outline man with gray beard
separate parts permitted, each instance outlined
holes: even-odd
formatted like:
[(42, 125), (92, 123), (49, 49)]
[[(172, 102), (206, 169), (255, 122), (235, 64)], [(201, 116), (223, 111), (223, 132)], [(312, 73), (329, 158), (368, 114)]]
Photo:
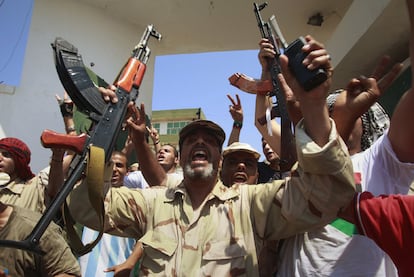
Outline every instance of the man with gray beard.
[[(141, 190), (134, 190), (122, 187), (110, 189), (106, 195), (105, 204), (105, 232), (117, 235), (137, 238), (142, 243), (144, 254), (140, 269), (141, 276), (258, 276), (258, 261), (257, 256), (260, 251), (259, 242), (263, 240), (276, 240), (326, 224), (336, 217), (337, 213), (349, 203), (355, 191), (351, 162), (345, 145), (336, 132), (335, 123), (329, 119), (325, 100), (329, 89), (331, 78), (310, 92), (303, 90), (289, 72), (287, 57), (281, 56), (281, 64), (286, 80), (301, 103), (303, 118), (296, 128), (296, 142), (299, 162), (292, 170), (292, 175), (284, 180), (276, 180), (269, 183), (257, 185), (235, 185), (227, 188), (219, 179), (219, 171), (222, 161), (222, 146), (226, 135), (221, 127), (209, 120), (197, 120), (190, 123), (181, 130), (179, 136), (180, 165), (183, 169), (184, 180), (176, 187), (163, 187)], [(92, 228), (99, 228), (99, 223), (88, 203), (87, 185), (85, 180), (74, 189), (69, 198), (69, 209), (78, 222)], [(143, 158), (153, 154), (145, 145), (145, 110), (142, 103), (139, 112), (135, 105), (130, 106), (131, 116), (127, 121), (136, 150)], [(324, 66), (331, 76), (331, 65), (325, 50), (313, 40), (308, 40), (308, 50), (315, 53), (309, 56), (309, 60), (314, 60), (317, 66)], [(150, 160), (140, 165), (165, 174), (159, 163)]]
[[(173, 188), (163, 187), (141, 190), (133, 190), (123, 187), (111, 188), (106, 198), (107, 210), (105, 224), (105, 231), (115, 235), (139, 238), (144, 250), (140, 274), (152, 276), (164, 275), (179, 276), (228, 276), (234, 271), (240, 272), (242, 276), (258, 276), (257, 255), (256, 240), (269, 239), (278, 239), (329, 222), (345, 204), (349, 202), (354, 192), (351, 164), (346, 151), (332, 126), (330, 134), (335, 138), (327, 143), (320, 154), (304, 154), (300, 155), (305, 164), (303, 168), (299, 166), (293, 177), (288, 182), (280, 180), (260, 185), (238, 185), (228, 188), (218, 179), (218, 172), (221, 161), (221, 149), (224, 138), (224, 131), (212, 121), (200, 120), (189, 124), (180, 132), (181, 165), (184, 169), (184, 178), (181, 184)], [(83, 183), (72, 191), (69, 205), (72, 213), (79, 222), (93, 228), (97, 228), (96, 216), (90, 215), (91, 209), (87, 208), (87, 186)], [(315, 173), (313, 166), (319, 164), (330, 168), (326, 171)], [(307, 137), (302, 129), (298, 129), (298, 136), (302, 138)]]
[(192, 169), (190, 164), (186, 164), (184, 168), (185, 173), (186, 173), (189, 178), (209, 178), (213, 177), (214, 171), (213, 166), (210, 162), (206, 167), (204, 172), (196, 172), (196, 171)]

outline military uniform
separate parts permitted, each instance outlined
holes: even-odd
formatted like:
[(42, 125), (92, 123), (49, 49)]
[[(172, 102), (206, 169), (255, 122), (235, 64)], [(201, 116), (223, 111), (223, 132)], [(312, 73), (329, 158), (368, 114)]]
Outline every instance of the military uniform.
[(8, 204), (15, 205), (21, 207), (40, 213), (44, 212), (49, 201), (45, 194), (46, 189), (48, 184), (48, 180), (49, 166), (43, 170), (39, 172), (39, 174), (29, 180), (25, 182), (18, 178), (11, 182), (4, 185), (0, 185), (0, 199), (3, 203)]
[[(64, 239), (61, 228), (52, 222), (45, 231), (40, 240), (38, 247), (46, 253), (42, 256), (29, 251), (13, 248), (1, 248), (0, 255), (0, 268), (9, 270), (10, 276), (29, 276), (33, 277), (40, 276), (54, 276), (65, 273), (80, 277), (80, 267), (69, 246)], [(0, 239), (4, 240), (21, 241), (27, 238), (40, 218), (41, 215), (32, 211), (15, 206), (13, 206), (13, 211), (10, 216), (8, 221), (4, 228), (0, 229)]]
[[(113, 188), (108, 192), (105, 203), (106, 210), (105, 231), (117, 235), (139, 238), (144, 246), (144, 255), (141, 267), (141, 275), (147, 276), (258, 276), (257, 255), (260, 251), (263, 240), (277, 240), (323, 225), (335, 218), (339, 209), (347, 205), (353, 197), (355, 190), (351, 164), (346, 147), (336, 132), (333, 121), (329, 143), (322, 148), (318, 146), (305, 134), (301, 123), (296, 130), (299, 166), (292, 172), (292, 176), (284, 180), (277, 180), (270, 183), (257, 185), (241, 185), (228, 188), (218, 181), (210, 194), (197, 210), (193, 210), (189, 195), (183, 183), (174, 188), (158, 188), (142, 190), (133, 190), (126, 188)], [(96, 228), (96, 217), (86, 205), (87, 199), (86, 185), (82, 184), (72, 191), (69, 205), (73, 215), (80, 223)]]

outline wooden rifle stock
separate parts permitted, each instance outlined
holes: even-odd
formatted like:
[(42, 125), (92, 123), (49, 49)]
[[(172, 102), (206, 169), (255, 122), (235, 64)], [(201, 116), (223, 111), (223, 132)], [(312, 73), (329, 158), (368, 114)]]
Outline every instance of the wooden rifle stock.
[(67, 149), (72, 151), (79, 155), (83, 153), (86, 142), (89, 138), (85, 133), (75, 136), (65, 134), (61, 134), (47, 129), (42, 132), (41, 139), (41, 143), (44, 148), (54, 148)]
[[(235, 73), (228, 78), (231, 85), (236, 87), (245, 92), (253, 94), (266, 95), (273, 91), (273, 87), (270, 80), (258, 80), (241, 73)], [(280, 112), (278, 106), (274, 105), (271, 110), (270, 118), (273, 119), (276, 117), (280, 117)], [(258, 118), (258, 122), (262, 125), (266, 125), (266, 116), (264, 115)]]
[(235, 73), (228, 78), (231, 85), (235, 86), (236, 87), (245, 92), (253, 94), (266, 95), (273, 91), (272, 83), (268, 80), (258, 80), (241, 73)]

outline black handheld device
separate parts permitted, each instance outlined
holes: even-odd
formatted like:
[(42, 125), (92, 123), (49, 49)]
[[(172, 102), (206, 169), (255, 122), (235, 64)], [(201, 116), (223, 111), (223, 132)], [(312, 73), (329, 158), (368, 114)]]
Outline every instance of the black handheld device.
[(327, 79), (327, 74), (326, 70), (322, 68), (318, 68), (310, 70), (303, 65), (303, 60), (306, 58), (307, 54), (302, 51), (302, 47), (307, 43), (303, 37), (300, 37), (294, 41), (284, 50), (284, 54), (288, 57), (289, 61), (289, 67), (296, 78), (303, 88), (307, 91), (309, 91), (318, 86), (322, 83)]
[(289, 60), (289, 67), (296, 78), (303, 88), (307, 91), (309, 91), (318, 86), (322, 83), (327, 79), (327, 74), (326, 70), (322, 68), (318, 68), (310, 70), (303, 64), (303, 60), (304, 60), (308, 54), (302, 51), (302, 47), (306, 44), (306, 40), (302, 37), (300, 37), (288, 45), (280, 29), (275, 16), (273, 14), (269, 20), (269, 24), (272, 30), (276, 33), (275, 46), (280, 48), (279, 50), (281, 54), (285, 54)]

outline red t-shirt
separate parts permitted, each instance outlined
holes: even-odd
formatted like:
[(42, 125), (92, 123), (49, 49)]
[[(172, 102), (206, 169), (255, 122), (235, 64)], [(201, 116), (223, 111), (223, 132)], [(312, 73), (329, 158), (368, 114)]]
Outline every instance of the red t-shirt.
[(414, 196), (400, 195), (383, 195), (376, 197), (367, 191), (362, 193), (357, 194), (355, 204), (356, 220), (355, 220), (359, 233), (363, 234), (372, 239), (390, 256), (397, 268), (400, 276), (412, 276), (414, 268), (414, 259), (412, 255), (414, 254)]

